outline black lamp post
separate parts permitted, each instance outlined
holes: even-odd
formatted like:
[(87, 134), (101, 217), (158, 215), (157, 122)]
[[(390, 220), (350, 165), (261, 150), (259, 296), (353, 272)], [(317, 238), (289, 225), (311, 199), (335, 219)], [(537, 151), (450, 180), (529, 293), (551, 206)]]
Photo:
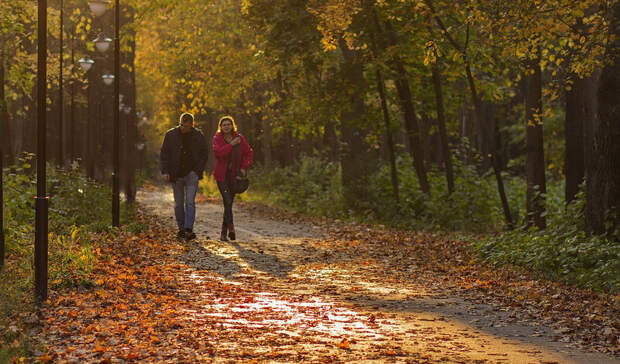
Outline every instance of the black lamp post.
[(114, 104), (114, 136), (113, 159), (114, 170), (113, 175), (113, 200), (112, 202), (113, 226), (117, 227), (120, 226), (120, 212), (119, 183), (119, 168), (120, 160), (119, 156), (120, 128), (119, 122), (120, 116), (119, 112), (120, 96), (120, 38), (119, 34), (120, 22), (120, 11), (119, 0), (115, 0), (115, 45), (114, 68), (115, 77), (114, 90), (115, 97)]
[(63, 151), (63, 119), (64, 115), (63, 84), (63, 37), (64, 39), (63, 30), (64, 25), (63, 8), (63, 0), (60, 0), (60, 13), (59, 50), (59, 128), (58, 132), (59, 137), (58, 154), (58, 165), (61, 166), (64, 164)]
[(47, 38), (47, 0), (38, 0), (38, 51), (37, 74), (37, 175), (37, 191), (35, 212), (35, 297), (38, 303), (44, 302), (47, 298), (48, 266), (48, 197), (46, 193), (46, 88)]
[[(3, 159), (4, 157), (2, 149), (2, 145), (0, 143), (0, 271), (2, 271), (4, 264), (5, 251), (4, 230), (3, 207), (4, 203), (3, 190)], [(4, 111), (0, 106), (0, 112)], [(4, 87), (3, 85), (0, 87)]]
[[(113, 110), (114, 114), (113, 133), (113, 169), (112, 182), (113, 186), (112, 207), (112, 223), (114, 227), (120, 226), (120, 209), (119, 186), (119, 166), (120, 162), (119, 153), (119, 145), (120, 131), (119, 120), (120, 116), (119, 111), (120, 99), (119, 101), (120, 89), (119, 85), (120, 69), (120, 39), (119, 35), (120, 21), (120, 13), (119, 0), (115, 0), (115, 30), (114, 41), (115, 45), (114, 56), (114, 77), (108, 77), (104, 78), (104, 82), (114, 82), (114, 106)], [(89, 5), (91, 10), (95, 16), (100, 16), (104, 14), (109, 3), (109, 0), (90, 0)], [(103, 43), (96, 42), (96, 46)]]
[[(87, 160), (87, 176), (93, 178), (94, 174), (94, 168), (93, 157), (95, 153), (93, 151), (93, 145), (92, 138), (93, 132), (90, 127), (87, 127), (87, 143), (86, 152), (88, 157)], [(91, 125), (91, 87), (90, 76), (87, 82), (87, 108), (88, 124)], [(95, 61), (86, 56), (78, 61), (82, 69), (87, 73), (91, 69), (95, 62)]]

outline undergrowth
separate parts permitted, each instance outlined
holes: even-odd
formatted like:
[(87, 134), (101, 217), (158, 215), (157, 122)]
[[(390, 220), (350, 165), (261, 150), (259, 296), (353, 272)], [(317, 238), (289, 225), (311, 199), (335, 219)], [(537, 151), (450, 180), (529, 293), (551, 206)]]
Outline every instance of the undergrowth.
[[(49, 290), (71, 287), (90, 287), (89, 276), (94, 259), (91, 243), (95, 236), (114, 235), (118, 231), (111, 227), (111, 189), (90, 180), (76, 167), (67, 171), (48, 164), (47, 171), (47, 189), (49, 197), (48, 276)], [(34, 300), (34, 235), (36, 176), (30, 172), (32, 155), (25, 155), (18, 164), (3, 170), (4, 206), (4, 227), (6, 250), (5, 264), (0, 274), (0, 362), (7, 362), (13, 357), (28, 357), (34, 348), (32, 339), (29, 335), (29, 319), (37, 309)], [(121, 222), (125, 230), (136, 231), (144, 229), (134, 218), (134, 205), (121, 204)]]

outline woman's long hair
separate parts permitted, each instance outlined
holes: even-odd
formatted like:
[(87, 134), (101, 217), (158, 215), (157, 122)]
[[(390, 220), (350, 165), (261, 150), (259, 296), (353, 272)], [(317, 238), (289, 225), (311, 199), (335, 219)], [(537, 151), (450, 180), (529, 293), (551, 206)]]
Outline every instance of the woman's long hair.
[(233, 117), (229, 115), (225, 115), (227, 116), (224, 116), (219, 119), (217, 132), (220, 133), (221, 133), (221, 126), (223, 122), (224, 121), (229, 120), (231, 123), (233, 128), (232, 130), (233, 132), (237, 132), (237, 127)]

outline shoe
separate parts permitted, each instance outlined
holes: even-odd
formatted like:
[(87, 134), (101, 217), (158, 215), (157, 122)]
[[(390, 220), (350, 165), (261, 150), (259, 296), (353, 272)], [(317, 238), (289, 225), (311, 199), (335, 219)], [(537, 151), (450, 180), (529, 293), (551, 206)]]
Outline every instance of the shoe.
[(223, 223), (220, 237), (220, 241), (228, 241), (227, 234), (227, 225)]
[(186, 240), (191, 240), (195, 238), (196, 238), (196, 234), (194, 233), (192, 229), (185, 229), (185, 233), (184, 235)]
[(229, 239), (233, 241), (236, 240), (236, 236), (234, 228), (234, 224), (233, 226), (232, 224), (228, 226), (228, 235)]
[(176, 236), (179, 239), (184, 239), (185, 237), (185, 230), (183, 229), (179, 229), (179, 230)]

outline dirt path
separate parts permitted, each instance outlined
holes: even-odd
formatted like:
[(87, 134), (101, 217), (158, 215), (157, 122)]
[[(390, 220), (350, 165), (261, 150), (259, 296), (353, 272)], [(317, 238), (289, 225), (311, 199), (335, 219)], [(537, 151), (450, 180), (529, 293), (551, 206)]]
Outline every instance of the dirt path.
[[(216, 320), (222, 332), (248, 331), (249, 336), (242, 342), (234, 334), (227, 342), (221, 335), (218, 340), (218, 354), (246, 352), (245, 358), (276, 361), (314, 361), (337, 360), (409, 362), (504, 363), (620, 363), (618, 359), (603, 354), (578, 351), (562, 332), (547, 326), (540, 320), (534, 320), (528, 312), (466, 300), (435, 281), (404, 279), (391, 275), (389, 262), (379, 262), (360, 250), (360, 255), (351, 254), (351, 250), (332, 249), (330, 243), (335, 240), (322, 226), (269, 219), (235, 206), (237, 242), (220, 242), (216, 240), (221, 225), (222, 209), (220, 204), (203, 202), (198, 204), (195, 230), (199, 237), (176, 256), (190, 268), (187, 279), (201, 285), (215, 277), (225, 283), (247, 289), (258, 286), (242, 301), (220, 301), (207, 290), (199, 297), (192, 297), (196, 306), (188, 309), (196, 328)], [(145, 210), (162, 218), (175, 230), (171, 193), (166, 190), (151, 189), (140, 191), (138, 201)], [(416, 266), (404, 268), (416, 272)]]

